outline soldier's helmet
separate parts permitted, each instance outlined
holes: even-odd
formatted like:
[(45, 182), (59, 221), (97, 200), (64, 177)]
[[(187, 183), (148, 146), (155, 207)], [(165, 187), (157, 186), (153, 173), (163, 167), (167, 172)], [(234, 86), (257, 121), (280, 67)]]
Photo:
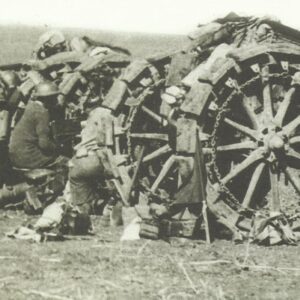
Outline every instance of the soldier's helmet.
[(16, 72), (15, 72), (11, 70), (0, 71), (0, 78), (7, 88), (13, 88), (17, 87), (20, 83), (20, 79)]
[(67, 50), (67, 42), (62, 32), (56, 30), (46, 31), (43, 35), (41, 35), (35, 48), (34, 52), (37, 57), (37, 58), (42, 59), (50, 56), (59, 52), (62, 52)]
[(50, 81), (45, 81), (38, 84), (35, 89), (35, 97), (40, 98), (46, 98), (58, 95), (60, 92), (56, 84)]

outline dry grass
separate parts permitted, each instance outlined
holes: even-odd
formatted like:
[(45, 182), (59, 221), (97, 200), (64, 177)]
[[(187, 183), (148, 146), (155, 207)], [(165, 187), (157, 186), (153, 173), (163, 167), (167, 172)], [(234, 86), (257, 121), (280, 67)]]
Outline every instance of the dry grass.
[(23, 241), (10, 240), (4, 237), (4, 233), (22, 223), (26, 217), (21, 213), (9, 212), (10, 219), (1, 211), (0, 216), (1, 240), (0, 299), (105, 299), (244, 299), (297, 299), (300, 294), (299, 283), (300, 269), (299, 247), (286, 246), (265, 248), (252, 245), (234, 245), (229, 241), (219, 240), (210, 245), (206, 245), (203, 241), (195, 241), (179, 239), (173, 239), (168, 242), (162, 241), (149, 241), (143, 240), (132, 242), (118, 242), (123, 228), (113, 228), (101, 227), (98, 216), (94, 218), (96, 235), (87, 239), (77, 239), (61, 242), (48, 242), (41, 245)]
[[(190, 299), (299, 299), (300, 295), (299, 281), (300, 277), (299, 269), (300, 265), (299, 247), (285, 246), (265, 248), (252, 245), (234, 245), (229, 241), (219, 240), (207, 246), (204, 241), (196, 241), (173, 239), (168, 242), (162, 241), (153, 241), (119, 242), (122, 228), (103, 228), (99, 223), (99, 218), (95, 218), (96, 235), (85, 240), (76, 239), (63, 242), (48, 242), (44, 244), (38, 244), (22, 241), (10, 240), (4, 237), (4, 233), (22, 224), (27, 217), (21, 213), (0, 211), (0, 300), (39, 299), (75, 300), (120, 299), (161, 299), (165, 300)], [(147, 56), (162, 51), (175, 49), (185, 41), (185, 37), (114, 33), (97, 31), (82, 31), (66, 30), (68, 36), (87, 34), (92, 38), (129, 48), (135, 56)], [(0, 64), (19, 62), (29, 57), (32, 48), (38, 37), (47, 28), (0, 27), (1, 49)]]

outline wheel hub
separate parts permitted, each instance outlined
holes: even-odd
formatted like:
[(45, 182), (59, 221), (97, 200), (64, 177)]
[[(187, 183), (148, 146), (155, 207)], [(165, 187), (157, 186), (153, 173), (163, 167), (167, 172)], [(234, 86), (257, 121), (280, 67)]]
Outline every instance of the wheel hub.
[(281, 153), (286, 150), (286, 148), (288, 144), (288, 139), (281, 130), (276, 130), (274, 127), (270, 126), (272, 127), (266, 128), (261, 132), (261, 136), (258, 140), (258, 145), (259, 147), (263, 147), (265, 152), (266, 157), (270, 156), (270, 155), (274, 157), (278, 155), (275, 154)]
[[(251, 74), (245, 69), (245, 78), (243, 71), (247, 66), (246, 62), (241, 68), (241, 72), (235, 75), (240, 77), (232, 79), (236, 84), (229, 89), (220, 88), (217, 84), (213, 96), (217, 96), (218, 112), (214, 120), (211, 143), (212, 149), (211, 164), (209, 168), (209, 179), (213, 182), (215, 189), (221, 194), (220, 200), (234, 210), (240, 212), (241, 217), (250, 216), (257, 211), (275, 213), (284, 212), (292, 216), (299, 205), (299, 197), (295, 194), (300, 194), (299, 172), (300, 168), (300, 114), (296, 99), (300, 85), (296, 87), (289, 81), (293, 76), (288, 72), (277, 73), (277, 66), (273, 60), (270, 65), (264, 65), (262, 60), (258, 63), (257, 75)], [(228, 73), (229, 79), (235, 73)], [(220, 215), (224, 213), (223, 207)], [(264, 71), (268, 76), (263, 76)], [(223, 78), (219, 85), (222, 86)], [(293, 68), (288, 70), (293, 72)]]
[(268, 144), (267, 145), (270, 150), (274, 151), (279, 150), (284, 148), (285, 143), (282, 137), (277, 134), (274, 134), (270, 136), (268, 140)]

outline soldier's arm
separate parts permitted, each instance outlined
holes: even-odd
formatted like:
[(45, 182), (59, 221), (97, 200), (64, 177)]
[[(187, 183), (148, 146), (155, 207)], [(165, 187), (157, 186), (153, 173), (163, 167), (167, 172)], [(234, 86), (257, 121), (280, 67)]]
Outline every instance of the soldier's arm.
[(7, 107), (8, 105), (8, 110), (13, 114), (16, 110), (19, 104), (23, 97), (21, 91), (19, 89), (15, 89), (13, 93), (11, 95), (8, 100)]
[(48, 155), (52, 155), (56, 153), (58, 149), (57, 145), (50, 139), (50, 128), (49, 124), (50, 120), (48, 112), (41, 113), (41, 111), (37, 116), (37, 120), (36, 131), (38, 138), (38, 144), (40, 148), (44, 153)]

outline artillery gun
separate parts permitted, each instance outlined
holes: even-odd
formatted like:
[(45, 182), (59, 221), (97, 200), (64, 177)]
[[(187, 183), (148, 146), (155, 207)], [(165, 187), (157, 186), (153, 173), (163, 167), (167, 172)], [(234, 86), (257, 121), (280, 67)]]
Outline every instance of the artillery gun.
[[(110, 108), (116, 120), (114, 131), (114, 152), (116, 157), (122, 154), (127, 154), (130, 160), (118, 166), (122, 169), (120, 173), (123, 183), (123, 201), (129, 205), (137, 203), (140, 198), (128, 197), (133, 183), (136, 189), (148, 196), (149, 201), (170, 205), (178, 193), (190, 180), (193, 168), (193, 160), (196, 147), (196, 136), (200, 139), (206, 164), (208, 207), (219, 222), (241, 237), (247, 236), (251, 230), (253, 218), (258, 215), (275, 216), (283, 213), (293, 229), (299, 231), (300, 155), (300, 116), (299, 94), (300, 74), (300, 32), (267, 18), (258, 19), (231, 15), (200, 27), (190, 37), (190, 43), (178, 52), (132, 62), (115, 82), (101, 105)], [(139, 179), (138, 184), (132, 182), (135, 178), (137, 165), (139, 169)]]
[[(102, 43), (98, 43), (88, 39), (90, 47), (94, 50), (93, 54), (73, 51), (66, 51), (58, 53), (43, 59), (35, 59), (27, 61), (21, 64), (16, 64), (0, 66), (0, 70), (13, 70), (19, 75), (21, 82), (18, 88), (23, 104), (19, 111), (23, 111), (26, 104), (29, 99), (34, 96), (33, 90), (36, 85), (45, 80), (50, 80), (55, 82), (59, 87), (61, 92), (58, 105), (54, 114), (54, 118), (51, 124), (53, 137), (61, 147), (61, 154), (72, 157), (73, 153), (73, 147), (78, 139), (81, 129), (81, 122), (86, 120), (89, 110), (102, 102), (104, 96), (112, 85), (114, 78), (120, 75), (122, 69), (128, 65), (130, 61), (130, 53), (122, 48), (114, 47), (110, 50), (106, 44), (104, 49)], [(48, 186), (53, 176), (49, 171), (42, 169), (29, 171), (19, 170), (12, 170), (8, 160), (7, 148), (9, 137), (9, 130), (8, 135), (1, 143), (1, 154), (2, 160), (6, 163), (1, 165), (1, 175), (4, 174), (1, 178), (0, 183), (2, 187), (0, 191), (0, 205), (2, 206), (11, 202), (12, 199), (19, 200), (24, 196), (25, 192), (32, 195), (33, 187), (42, 197), (45, 192), (45, 186)], [(13, 118), (12, 114), (7, 122), (11, 121), (11, 131), (13, 129), (18, 111)], [(42, 205), (33, 205), (40, 209)], [(5, 127), (10, 127), (8, 123)]]
[[(200, 140), (204, 157), (208, 184), (206, 190), (208, 207), (217, 220), (239, 236), (247, 236), (251, 230), (254, 217), (258, 215), (275, 216), (283, 213), (293, 230), (299, 230), (299, 201), (300, 185), (299, 176), (300, 160), (299, 113), (300, 107), (298, 102), (300, 78), (300, 32), (283, 25), (276, 20), (265, 18), (240, 17), (233, 14), (208, 24), (199, 26), (196, 31), (189, 35), (190, 40), (185, 47), (173, 53), (167, 53), (144, 59), (132, 59), (122, 53), (93, 58), (81, 53), (60, 53), (43, 60), (34, 62), (29, 66), (31, 70), (58, 82), (64, 96), (63, 102), (75, 103), (73, 107), (84, 120), (86, 116), (86, 109), (81, 100), (87, 103), (98, 96), (97, 104), (110, 109), (115, 121), (109, 131), (110, 136), (108, 146), (113, 149), (113, 161), (120, 180), (114, 182), (117, 191), (125, 205), (134, 205), (146, 198), (148, 204), (155, 203), (170, 207), (184, 187), (191, 182), (197, 139)], [(76, 135), (76, 131), (69, 130), (71, 138)], [(72, 120), (81, 119), (73, 114)], [(80, 89), (80, 98), (75, 96)]]

